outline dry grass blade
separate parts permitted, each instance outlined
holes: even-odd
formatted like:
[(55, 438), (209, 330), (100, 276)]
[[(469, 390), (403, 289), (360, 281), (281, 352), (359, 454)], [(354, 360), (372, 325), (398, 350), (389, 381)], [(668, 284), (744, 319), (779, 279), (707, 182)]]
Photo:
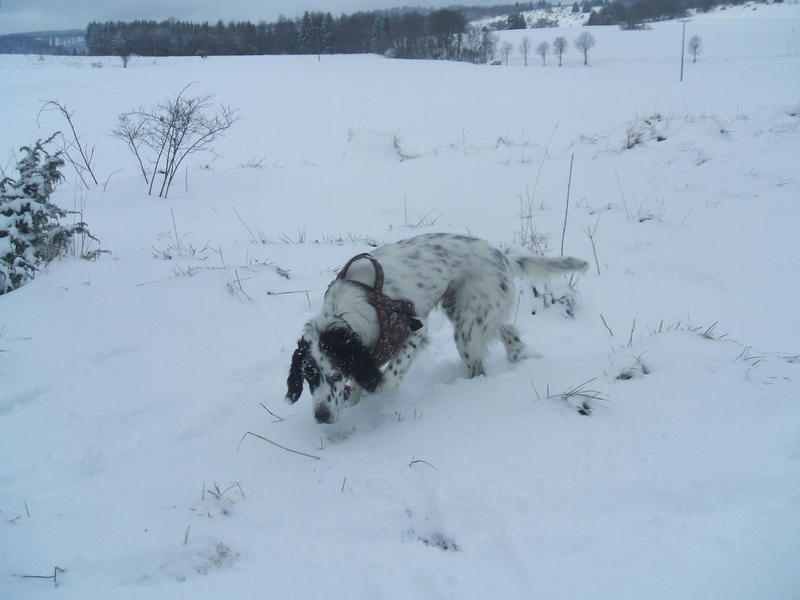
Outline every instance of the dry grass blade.
[(413, 458), (409, 463), (409, 467), (413, 466), (413, 465), (421, 463), (426, 465), (433, 469), (438, 471), (438, 468), (436, 467), (430, 463), (424, 460), (418, 459)]
[(266, 442), (286, 451), (303, 456), (317, 460), (321, 460), (321, 457), (305, 453), (301, 451), (294, 450), (284, 446), (256, 433), (250, 432), (246, 432), (242, 437), (237, 447), (237, 451), (238, 450), (245, 438), (249, 435), (256, 437)]
[(706, 339), (713, 340), (719, 340), (724, 339), (728, 335), (727, 333), (719, 335), (716, 334), (715, 329), (719, 322), (715, 322), (704, 331), (700, 335)]
[(242, 286), (242, 285), (238, 272), (238, 270), (234, 270), (238, 287), (241, 292), (247, 299), (247, 300), (252, 302), (252, 298), (246, 293)]
[(278, 415), (274, 413), (262, 403), (259, 403), (261, 407), (269, 413), (274, 418), (273, 422), (280, 422), (284, 421), (284, 418), (283, 418)]
[(602, 400), (607, 400), (606, 394), (592, 389), (584, 387), (596, 379), (592, 377), (592, 379), (571, 388), (563, 393), (549, 396), (551, 398), (560, 398), (566, 400), (576, 397), (587, 399)]
[(571, 388), (566, 391), (559, 394), (547, 395), (547, 399), (559, 399), (565, 402), (576, 401), (580, 403), (577, 409), (580, 414), (587, 416), (592, 413), (592, 408), (588, 401), (608, 401), (607, 395), (597, 390), (592, 389), (585, 387), (590, 383), (596, 379), (592, 379)]
[(613, 332), (606, 321), (606, 320), (602, 313), (600, 313), (600, 317), (605, 327), (608, 331), (609, 333), (612, 337), (614, 336)]

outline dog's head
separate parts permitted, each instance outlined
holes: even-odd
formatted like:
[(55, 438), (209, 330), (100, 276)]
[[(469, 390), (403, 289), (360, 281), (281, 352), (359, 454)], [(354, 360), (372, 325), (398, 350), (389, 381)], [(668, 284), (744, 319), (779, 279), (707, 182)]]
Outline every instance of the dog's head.
[(340, 410), (346, 403), (346, 381), (353, 378), (357, 384), (369, 392), (373, 392), (381, 381), (382, 373), (357, 334), (347, 325), (343, 323), (330, 326), (320, 331), (311, 325), (307, 326), (293, 354), (287, 385), (287, 400), (292, 403), (296, 402), (302, 394), (304, 381), (308, 384), (313, 397), (314, 413), (316, 420), (320, 423), (332, 423), (338, 419)]

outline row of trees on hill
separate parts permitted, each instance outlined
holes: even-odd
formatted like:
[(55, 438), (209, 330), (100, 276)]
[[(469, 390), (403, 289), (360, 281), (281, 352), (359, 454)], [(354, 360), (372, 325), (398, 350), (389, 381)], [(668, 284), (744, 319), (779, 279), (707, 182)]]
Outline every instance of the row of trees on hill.
[(189, 23), (178, 20), (90, 23), (86, 31), (86, 42), (91, 55), (140, 55), (161, 56), (184, 55), (307, 54), (338, 53), (379, 53), (402, 58), (429, 58), (463, 60), (487, 60), (492, 52), (481, 30), (472, 31), (463, 13), (455, 10), (442, 9), (426, 13), (410, 12), (391, 14), (361, 12), (334, 18), (330, 13), (306, 12), (299, 20), (281, 18), (276, 22), (255, 24), (248, 22)]
[(683, 0), (635, 0), (631, 2), (625, 2), (621, 0), (616, 0), (591, 13), (586, 25), (610, 25), (615, 24), (627, 29), (636, 29), (641, 28), (644, 22), (679, 18), (685, 16), (687, 11), (687, 3)]
[[(614, 0), (606, 2), (597, 10), (592, 12), (585, 25), (618, 25), (624, 29), (639, 29), (644, 27), (644, 23), (678, 18), (686, 16), (689, 9), (697, 9), (704, 12), (723, 3), (719, 0)], [(749, 0), (726, 0), (725, 4), (742, 4)]]
[[(95, 55), (142, 56), (289, 54), (377, 53), (399, 58), (429, 58), (483, 63), (495, 58), (497, 39), (491, 28), (469, 25), (470, 8), (360, 12), (335, 18), (330, 13), (306, 12), (298, 19), (279, 18), (276, 22), (191, 23), (177, 20), (89, 23), (85, 36), (89, 53)], [(700, 3), (706, 8), (717, 0), (611, 0), (583, 0), (580, 6), (575, 2), (572, 10), (592, 11), (586, 25), (604, 25), (617, 24), (630, 29), (640, 28), (643, 22), (679, 17)], [(509, 17), (503, 20), (503, 28), (525, 28), (526, 23), (521, 11), (527, 7), (539, 8), (550, 5), (543, 0), (536, 3), (516, 4)]]

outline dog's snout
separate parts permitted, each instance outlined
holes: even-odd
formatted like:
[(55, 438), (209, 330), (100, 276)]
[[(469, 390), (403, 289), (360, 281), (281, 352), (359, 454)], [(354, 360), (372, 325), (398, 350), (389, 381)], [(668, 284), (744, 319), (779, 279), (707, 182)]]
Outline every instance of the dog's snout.
[(318, 423), (333, 423), (333, 416), (329, 408), (323, 404), (320, 404), (315, 406), (314, 412), (315, 418)]

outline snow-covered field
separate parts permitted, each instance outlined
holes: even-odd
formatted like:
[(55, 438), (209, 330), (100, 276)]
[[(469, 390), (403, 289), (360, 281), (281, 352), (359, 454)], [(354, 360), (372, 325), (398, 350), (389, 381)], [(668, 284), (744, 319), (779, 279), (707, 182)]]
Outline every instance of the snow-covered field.
[[(704, 51), (679, 84), (680, 23), (666, 22), (636, 33), (597, 27), (588, 68), (570, 47), (563, 67), (524, 66), (516, 53), (509, 67), (392, 60), (372, 56), (134, 59), (126, 70), (117, 59), (0, 56), (2, 166), (13, 168), (12, 149), (66, 127), (54, 112), (37, 116), (43, 100), (58, 99), (70, 108), (84, 141), (94, 146), (98, 188), (82, 190), (71, 171), (56, 195), (63, 207), (79, 206), (108, 254), (95, 262), (61, 259), (20, 290), (0, 297), (0, 598), (121, 599), (136, 598), (800, 598), (800, 244), (800, 6), (791, 4), (734, 9), (693, 18), (686, 33), (703, 37)], [(551, 256), (560, 251), (570, 159), (575, 154), (564, 249), (592, 264), (574, 285), (574, 319), (523, 289), (515, 324), (541, 357), (509, 365), (499, 345), (492, 350), (486, 378), (466, 379), (443, 314), (431, 316), (428, 345), (397, 394), (367, 397), (333, 426), (315, 424), (307, 394), (293, 407), (283, 400), (289, 359), (304, 322), (316, 312), (336, 268), (369, 246), (432, 231), (471, 233), (502, 247), (533, 247)], [(110, 133), (120, 112), (161, 101), (187, 85), (237, 109), (241, 119), (211, 154), (195, 159), (166, 200), (148, 196), (132, 156)], [(564, 34), (571, 42), (578, 29), (527, 31), (534, 42)], [(549, 282), (553, 298), (570, 292), (564, 280)], [(247, 432), (319, 458), (286, 452)], [(523, 32), (503, 32), (516, 46)], [(592, 414), (577, 413), (585, 400)]]

